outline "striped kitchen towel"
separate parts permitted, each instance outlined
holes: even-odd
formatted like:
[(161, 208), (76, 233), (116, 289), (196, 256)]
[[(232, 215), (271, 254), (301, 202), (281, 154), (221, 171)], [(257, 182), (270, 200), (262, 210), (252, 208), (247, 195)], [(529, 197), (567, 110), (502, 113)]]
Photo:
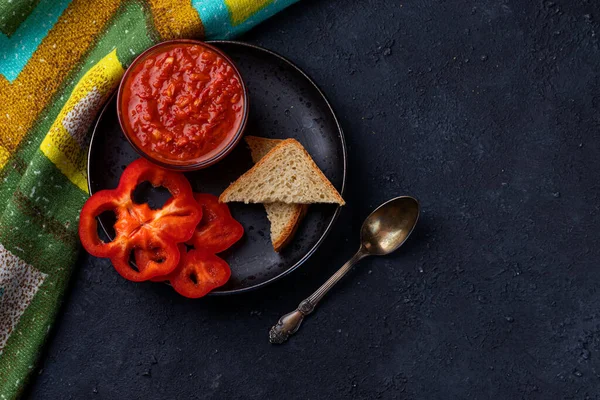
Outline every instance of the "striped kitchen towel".
[(125, 69), (141, 51), (158, 42), (175, 38), (224, 39), (243, 32), (297, 0), (0, 0), (0, 399), (18, 398), (35, 364), (46, 336), (52, 325), (75, 263), (79, 247), (77, 235), (78, 214), (87, 197), (86, 153), (91, 125), (98, 112), (117, 86)]

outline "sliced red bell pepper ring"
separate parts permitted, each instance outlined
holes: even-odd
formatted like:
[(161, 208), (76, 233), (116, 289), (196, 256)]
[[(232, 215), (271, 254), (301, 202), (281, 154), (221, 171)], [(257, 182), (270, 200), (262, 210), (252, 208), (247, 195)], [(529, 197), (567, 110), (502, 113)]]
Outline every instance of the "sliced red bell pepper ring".
[[(244, 230), (242, 225), (232, 217), (227, 205), (218, 202), (218, 197), (210, 194), (194, 193), (194, 197), (198, 203), (202, 206), (202, 218), (200, 222), (197, 226), (194, 234), (187, 244), (197, 249), (201, 249), (211, 253), (216, 253), (224, 251), (236, 242), (243, 236)], [(159, 282), (168, 280), (168, 276), (158, 276), (151, 279), (152, 281)]]
[(219, 253), (229, 248), (243, 236), (244, 232), (243, 226), (236, 220), (232, 216), (227, 205), (218, 201), (218, 197), (210, 194), (194, 193), (194, 197), (201, 206), (203, 214), (200, 222), (196, 228), (192, 238), (187, 242), (197, 249), (203, 249), (211, 253)]
[(179, 266), (167, 278), (176, 292), (183, 296), (190, 298), (199, 298), (204, 296), (214, 289), (223, 285), (229, 280), (231, 273), (229, 266), (225, 261), (214, 254), (203, 249), (194, 249), (187, 251), (184, 246), (180, 246), (181, 258)]
[[(183, 255), (187, 252), (185, 244), (181, 243), (177, 245), (180, 256), (179, 262), (177, 266), (171, 273), (173, 273), (178, 269), (180, 265), (183, 260)], [(160, 275), (149, 279), (150, 281), (155, 282), (166, 282), (169, 278), (169, 274), (165, 275)], [(135, 255), (137, 263), (138, 256), (142, 263), (149, 261), (147, 257), (148, 252), (141, 252)]]
[[(180, 256), (177, 244), (189, 240), (202, 216), (202, 209), (194, 199), (190, 184), (182, 174), (160, 168), (141, 158), (131, 163), (124, 171), (117, 188), (112, 190), (103, 190), (90, 197), (83, 207), (80, 215), (79, 234), (83, 247), (94, 256), (110, 258), (117, 272), (127, 279), (134, 281), (143, 281), (154, 277), (169, 274), (179, 265)], [(136, 204), (131, 197), (137, 185), (145, 181), (150, 182), (154, 187), (163, 186), (173, 195), (160, 209), (153, 210), (146, 204)], [(116, 234), (114, 240), (106, 244), (98, 237), (96, 216), (113, 209), (117, 218), (114, 228)], [(137, 270), (129, 263), (132, 251), (136, 262)]]

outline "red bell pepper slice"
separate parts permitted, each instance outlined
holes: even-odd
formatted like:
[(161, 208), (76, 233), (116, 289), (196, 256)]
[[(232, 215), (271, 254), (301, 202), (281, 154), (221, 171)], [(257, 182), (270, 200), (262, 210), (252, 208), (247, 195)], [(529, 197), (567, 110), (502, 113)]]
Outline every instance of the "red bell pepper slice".
[(175, 291), (184, 297), (193, 298), (199, 298), (204, 296), (214, 289), (225, 284), (229, 280), (231, 273), (229, 266), (225, 261), (214, 254), (203, 249), (195, 249), (186, 251), (185, 246), (180, 245), (181, 259), (180, 263), (176, 270), (166, 277), (170, 282)]
[[(110, 258), (117, 272), (127, 279), (134, 281), (143, 281), (154, 277), (168, 274), (176, 268), (180, 260), (180, 253), (176, 244), (189, 240), (202, 216), (202, 209), (194, 199), (190, 184), (182, 174), (160, 168), (141, 158), (131, 163), (124, 171), (117, 188), (112, 190), (103, 190), (90, 197), (83, 207), (80, 215), (79, 234), (83, 247), (91, 254), (98, 257)], [(173, 195), (160, 209), (153, 210), (146, 204), (135, 204), (131, 196), (137, 185), (145, 181), (150, 182), (154, 187), (163, 186)], [(114, 240), (106, 244), (98, 237), (96, 217), (107, 210), (113, 210), (117, 218), (114, 228), (116, 234)], [(136, 262), (137, 270), (129, 262), (132, 251)]]
[[(202, 208), (202, 218), (200, 222), (197, 226), (191, 239), (186, 243), (196, 249), (200, 249), (208, 253), (218, 253), (224, 251), (236, 242), (243, 236), (244, 230), (242, 225), (232, 217), (227, 205), (218, 202), (218, 197), (210, 194), (194, 193), (194, 197), (198, 203)], [(156, 282), (165, 281), (170, 278), (166, 275), (152, 278), (151, 280)]]
[(192, 245), (197, 249), (202, 249), (212, 253), (219, 253), (227, 249), (239, 240), (243, 236), (244, 230), (243, 226), (236, 220), (232, 216), (227, 205), (218, 201), (218, 197), (210, 194), (194, 193), (194, 197), (202, 208), (202, 218), (188, 244)]

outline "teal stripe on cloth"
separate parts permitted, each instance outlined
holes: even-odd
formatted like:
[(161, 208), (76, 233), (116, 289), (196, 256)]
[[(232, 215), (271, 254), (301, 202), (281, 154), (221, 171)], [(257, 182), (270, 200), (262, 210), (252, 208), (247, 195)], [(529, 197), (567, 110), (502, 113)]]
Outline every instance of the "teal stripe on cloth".
[(234, 26), (231, 21), (230, 12), (224, 0), (192, 0), (193, 7), (198, 11), (204, 27), (206, 39), (228, 39), (245, 32), (262, 21), (270, 17), (299, 0), (274, 0), (251, 16), (242, 23)]
[(0, 32), (0, 49), (4, 49), (3, 53), (0, 57), (0, 73), (10, 82), (14, 81), (27, 63), (41, 42), (51, 29), (56, 23), (59, 17), (72, 0), (40, 0), (36, 7), (26, 19), (19, 26), (14, 33), (9, 38)]

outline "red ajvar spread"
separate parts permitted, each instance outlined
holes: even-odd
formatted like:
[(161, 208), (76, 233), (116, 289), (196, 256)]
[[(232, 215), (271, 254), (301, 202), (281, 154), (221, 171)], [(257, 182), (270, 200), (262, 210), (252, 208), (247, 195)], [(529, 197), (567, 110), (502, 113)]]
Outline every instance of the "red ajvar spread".
[(196, 160), (225, 144), (239, 129), (243, 115), (243, 91), (240, 79), (233, 66), (216, 52), (208, 48), (193, 44), (175, 44), (150, 53), (135, 66), (123, 88), (122, 100), (122, 110), (127, 113), (123, 119), (127, 129), (138, 146), (149, 155), (169, 161), (181, 162)]

